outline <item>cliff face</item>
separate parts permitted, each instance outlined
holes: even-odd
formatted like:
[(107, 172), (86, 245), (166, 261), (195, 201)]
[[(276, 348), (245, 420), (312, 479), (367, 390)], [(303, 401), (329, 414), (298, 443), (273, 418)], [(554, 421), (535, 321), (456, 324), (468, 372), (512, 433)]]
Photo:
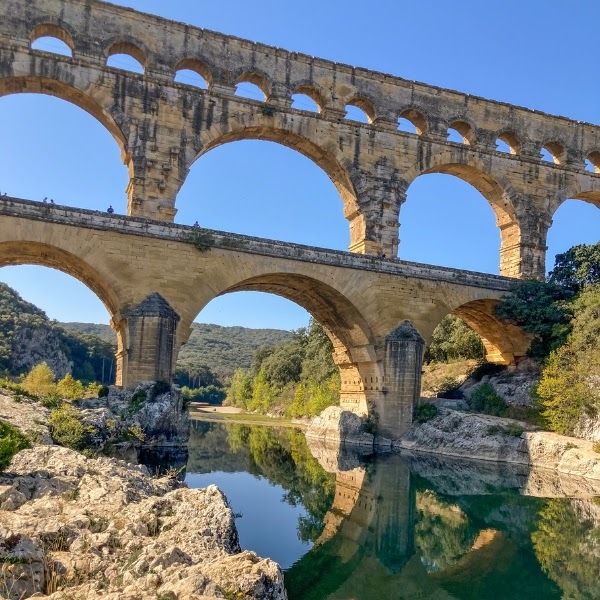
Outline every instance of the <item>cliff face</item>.
[(34, 305), (24, 300), (6, 284), (0, 283), (0, 371), (12, 375), (19, 375), (28, 371), (37, 364), (44, 361), (50, 366), (56, 377), (61, 378), (69, 372), (76, 378), (88, 381), (96, 380), (109, 385), (114, 369), (110, 369), (114, 359), (114, 349), (112, 345), (93, 335), (68, 333), (56, 323), (48, 319), (45, 313)]
[(57, 378), (61, 378), (68, 373), (72, 373), (73, 363), (68, 358), (63, 346), (64, 342), (63, 337), (58, 331), (43, 324), (39, 326), (20, 326), (15, 329), (12, 339), (12, 350), (10, 371), (14, 373), (22, 373), (27, 372), (36, 365), (42, 362), (46, 362), (52, 370)]

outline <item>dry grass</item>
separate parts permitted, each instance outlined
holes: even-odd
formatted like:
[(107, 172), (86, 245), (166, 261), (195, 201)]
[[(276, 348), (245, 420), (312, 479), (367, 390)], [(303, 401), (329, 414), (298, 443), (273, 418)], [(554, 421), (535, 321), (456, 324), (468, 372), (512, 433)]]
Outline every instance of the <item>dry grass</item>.
[(466, 380), (468, 373), (472, 371), (479, 362), (475, 358), (468, 360), (463, 360), (446, 363), (431, 363), (423, 366), (422, 383), (422, 390), (421, 395), (425, 397), (434, 397), (443, 382), (448, 380), (449, 378), (454, 379), (459, 386)]

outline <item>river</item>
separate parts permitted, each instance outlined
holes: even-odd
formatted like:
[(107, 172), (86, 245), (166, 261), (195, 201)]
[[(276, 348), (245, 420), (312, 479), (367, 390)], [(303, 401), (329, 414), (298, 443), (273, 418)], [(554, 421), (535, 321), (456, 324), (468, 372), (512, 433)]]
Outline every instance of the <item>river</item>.
[(600, 498), (592, 496), (583, 482), (501, 465), (450, 461), (430, 456), (386, 455), (362, 456), (308, 443), (302, 433), (297, 430), (193, 421), (185, 478), (191, 488), (217, 484), (226, 494), (235, 513), (241, 546), (276, 560), (283, 567), (289, 600), (380, 600), (400, 598), (465, 599), (600, 599)]

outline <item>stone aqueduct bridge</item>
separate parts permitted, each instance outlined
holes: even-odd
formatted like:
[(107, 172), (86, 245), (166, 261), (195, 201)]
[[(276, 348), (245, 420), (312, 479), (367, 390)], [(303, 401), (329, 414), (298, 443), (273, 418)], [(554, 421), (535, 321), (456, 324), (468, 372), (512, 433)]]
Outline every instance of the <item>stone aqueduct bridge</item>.
[[(496, 216), (501, 235), (500, 272), (507, 276), (543, 276), (547, 231), (557, 208), (566, 198), (580, 198), (600, 206), (600, 176), (583, 169), (586, 158), (600, 172), (600, 127), (332, 62), (185, 25), (93, 0), (5, 0), (0, 3), (0, 95), (24, 92), (52, 94), (81, 106), (104, 124), (121, 147), (122, 156), (129, 169), (129, 215), (173, 221), (176, 196), (194, 160), (216, 146), (235, 140), (255, 138), (272, 140), (300, 151), (322, 167), (338, 188), (349, 225), (351, 252), (396, 256), (401, 207), (409, 184), (422, 173), (450, 173), (474, 185), (488, 200)], [(59, 38), (71, 48), (71, 58), (31, 49), (31, 43), (42, 35)], [(129, 53), (145, 67), (143, 76), (106, 66), (107, 58), (116, 53)], [(209, 83), (206, 91), (173, 82), (178, 69), (194, 69)], [(237, 82), (253, 82), (264, 91), (265, 103), (234, 96)], [(290, 108), (294, 92), (311, 96), (319, 107), (318, 113)], [(371, 121), (365, 125), (345, 119), (346, 105), (361, 107)], [(397, 130), (397, 117), (405, 117), (415, 125), (415, 135)], [(449, 126), (460, 133), (465, 143), (452, 143), (446, 138)], [(498, 138), (509, 146), (510, 154), (496, 151)], [(554, 162), (542, 161), (539, 149), (546, 147)]]
[[(376, 255), (397, 256), (400, 209), (411, 181), (423, 173), (450, 173), (474, 185), (490, 201), (501, 233), (500, 272), (509, 277), (543, 276), (547, 231), (555, 210), (566, 198), (580, 198), (600, 206), (600, 176), (583, 168), (587, 158), (600, 173), (600, 127), (570, 120), (258, 44), (92, 0), (3, 0), (0, 4), (0, 95), (28, 92), (53, 95), (76, 104), (98, 119), (116, 139), (129, 170), (128, 218), (4, 198), (0, 201), (0, 265), (32, 263), (54, 267), (73, 275), (94, 290), (109, 310), (118, 338), (118, 383), (130, 386), (143, 379), (169, 379), (179, 347), (188, 338), (191, 322), (206, 303), (220, 294), (244, 289), (273, 292), (303, 305), (323, 324), (332, 340), (342, 376), (342, 405), (363, 414), (375, 405), (384, 435), (396, 435), (410, 422), (419, 385), (423, 344), (446, 313), (458, 314), (483, 336), (490, 359), (509, 363), (526, 352), (527, 341), (521, 333), (493, 317), (493, 303), (509, 289), (510, 279), (382, 259)], [(350, 232), (350, 254), (175, 226), (175, 199), (194, 160), (216, 146), (240, 139), (270, 139), (302, 152), (327, 172), (339, 191)], [(43, 36), (57, 37), (71, 48), (71, 57), (32, 49), (32, 42)], [(106, 66), (109, 56), (122, 53), (130, 54), (145, 67), (142, 75)], [(208, 81), (207, 91), (173, 82), (179, 69), (193, 69)], [(264, 103), (235, 96), (236, 84), (246, 81), (258, 85), (265, 94)], [(319, 105), (318, 113), (291, 108), (292, 94), (305, 93)], [(368, 115), (369, 124), (346, 120), (345, 106), (356, 105)], [(415, 134), (397, 131), (397, 117), (405, 117), (415, 125)], [(464, 144), (446, 139), (449, 127), (461, 133)], [(510, 146), (510, 154), (496, 151), (498, 138)], [(540, 159), (540, 148), (546, 148), (554, 158), (552, 163)]]
[(493, 314), (493, 304), (507, 292), (512, 281), (508, 278), (260, 239), (135, 217), (120, 216), (4, 197), (0, 199), (0, 265), (33, 264), (53, 267), (74, 276), (96, 293), (109, 311), (118, 340), (118, 383), (129, 387), (142, 380), (170, 380), (179, 348), (188, 339), (192, 321), (207, 303), (219, 295), (234, 291), (251, 290), (269, 292), (288, 298), (306, 308), (323, 325), (334, 345), (334, 358), (341, 372), (341, 405), (363, 414), (375, 406), (383, 433), (395, 436), (411, 422), (413, 405), (419, 393), (423, 347), (442, 318), (450, 312), (460, 316), (484, 337), (490, 359), (509, 363), (525, 353), (529, 340), (516, 328), (499, 321)]

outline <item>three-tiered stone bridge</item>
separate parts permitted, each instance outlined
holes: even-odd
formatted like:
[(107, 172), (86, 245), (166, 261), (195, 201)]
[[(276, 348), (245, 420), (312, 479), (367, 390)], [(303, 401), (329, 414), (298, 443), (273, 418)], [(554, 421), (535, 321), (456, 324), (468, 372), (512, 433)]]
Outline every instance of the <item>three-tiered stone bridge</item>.
[[(56, 96), (84, 108), (104, 125), (117, 141), (130, 174), (127, 218), (4, 197), (0, 203), (0, 264), (40, 264), (66, 271), (93, 289), (109, 310), (118, 339), (118, 384), (130, 386), (144, 379), (170, 379), (179, 347), (188, 339), (192, 319), (214, 297), (231, 291), (258, 290), (279, 294), (305, 307), (323, 324), (333, 343), (342, 381), (341, 404), (362, 414), (375, 406), (383, 434), (396, 435), (411, 422), (413, 404), (419, 391), (423, 345), (445, 314), (458, 314), (482, 336), (490, 359), (510, 364), (526, 352), (527, 337), (494, 317), (493, 304), (510, 289), (510, 277), (543, 277), (547, 233), (555, 211), (567, 198), (580, 198), (600, 206), (600, 176), (585, 169), (585, 163), (600, 171), (600, 127), (263, 45), (93, 0), (4, 0), (0, 5), (0, 94), (39, 93)], [(176, 197), (194, 160), (218, 145), (241, 139), (267, 139), (290, 147), (309, 157), (327, 173), (339, 191), (349, 228), (349, 253), (321, 249), (173, 225)], [(397, 256), (400, 211), (409, 184), (422, 173), (450, 173), (474, 185), (492, 205), (501, 234), (500, 277), (403, 262), (389, 257)], [(142, 75), (106, 65), (111, 56), (125, 53), (140, 61)], [(206, 91), (173, 81), (181, 69), (193, 69), (207, 81)], [(31, 44), (50, 35), (68, 46), (68, 56), (37, 50)], [(264, 102), (237, 97), (237, 83), (252, 82), (264, 92)], [(314, 112), (292, 108), (292, 96), (297, 92), (312, 97), (319, 109)], [(367, 124), (345, 118), (348, 104), (365, 111)], [(414, 134), (397, 130), (399, 116), (414, 124)], [(448, 141), (448, 130), (458, 131), (463, 143)], [(497, 151), (497, 140), (505, 142), (508, 152)], [(544, 147), (552, 160), (540, 158)]]

